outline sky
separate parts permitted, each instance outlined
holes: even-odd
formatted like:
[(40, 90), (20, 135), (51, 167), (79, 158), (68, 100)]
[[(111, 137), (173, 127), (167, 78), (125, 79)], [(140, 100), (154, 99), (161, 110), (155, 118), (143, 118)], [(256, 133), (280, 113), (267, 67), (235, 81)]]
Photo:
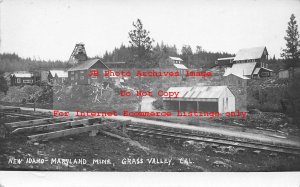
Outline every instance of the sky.
[(15, 53), (22, 57), (27, 57), (44, 60), (60, 60), (67, 61), (76, 43), (84, 43), (89, 57), (101, 56), (107, 51), (111, 51), (122, 44), (129, 45), (128, 32), (133, 29), (132, 23), (139, 17), (142, 21), (145, 29), (150, 30), (150, 36), (159, 44), (162, 40), (165, 44), (176, 45), (180, 52), (182, 45), (190, 45), (195, 52), (197, 44), (207, 51), (235, 53), (240, 49), (261, 46), (266, 46), (270, 56), (280, 57), (280, 52), (285, 46), (284, 36), (286, 35), (287, 24), (292, 13), (295, 14), (297, 22), (300, 23), (300, 1), (296, 0), (178, 0), (55, 0), (48, 1), (43, 0), (4, 0), (1, 4), (1, 53)]

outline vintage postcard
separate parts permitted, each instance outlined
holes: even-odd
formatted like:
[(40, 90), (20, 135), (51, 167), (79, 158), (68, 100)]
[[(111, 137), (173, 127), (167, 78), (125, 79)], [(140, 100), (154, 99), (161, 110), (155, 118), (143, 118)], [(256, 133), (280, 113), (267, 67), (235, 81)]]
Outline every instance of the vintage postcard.
[(110, 172), (284, 172), (300, 172), (300, 42), (298, 26), (300, 22), (300, 1), (292, 0), (249, 0), (245, 1), (229, 0), (172, 0), (124, 0), (83, 0), (2, 0), (0, 18), (0, 171), (74, 171), (87, 173)]

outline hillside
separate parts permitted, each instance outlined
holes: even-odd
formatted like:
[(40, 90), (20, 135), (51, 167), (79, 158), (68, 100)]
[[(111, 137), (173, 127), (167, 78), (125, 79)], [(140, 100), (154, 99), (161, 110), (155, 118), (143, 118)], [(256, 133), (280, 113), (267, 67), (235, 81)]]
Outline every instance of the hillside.
[(61, 61), (51, 61), (39, 60), (28, 58), (22, 58), (17, 55), (18, 54), (13, 54), (3, 53), (5, 54), (0, 54), (0, 73), (5, 72), (21, 71), (40, 70), (49, 70), (55, 68), (63, 68), (71, 66), (65, 62)]

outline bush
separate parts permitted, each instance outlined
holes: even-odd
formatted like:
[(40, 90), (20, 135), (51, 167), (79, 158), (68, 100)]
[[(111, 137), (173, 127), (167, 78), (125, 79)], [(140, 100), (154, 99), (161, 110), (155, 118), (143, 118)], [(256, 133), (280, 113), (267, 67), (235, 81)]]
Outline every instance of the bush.
[(152, 104), (155, 108), (156, 109), (164, 109), (163, 105), (163, 101), (160, 97), (159, 99), (156, 99), (156, 100), (152, 102)]

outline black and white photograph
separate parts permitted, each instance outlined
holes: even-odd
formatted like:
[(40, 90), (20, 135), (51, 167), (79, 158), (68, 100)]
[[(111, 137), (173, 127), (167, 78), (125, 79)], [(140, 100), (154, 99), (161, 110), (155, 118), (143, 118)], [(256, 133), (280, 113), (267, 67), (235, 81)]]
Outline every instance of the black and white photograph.
[[(110, 0), (0, 0), (0, 173), (9, 172), (39, 172), (43, 175), (48, 172), (72, 172), (85, 174), (138, 172), (189, 173), (193, 175), (202, 172), (229, 174), (234, 173), (288, 173), (299, 174), (300, 168), (300, 37), (299, 33), (300, 13), (300, 1), (296, 0), (186, 0)], [(18, 186), (22, 185), (0, 175), (0, 186)]]

